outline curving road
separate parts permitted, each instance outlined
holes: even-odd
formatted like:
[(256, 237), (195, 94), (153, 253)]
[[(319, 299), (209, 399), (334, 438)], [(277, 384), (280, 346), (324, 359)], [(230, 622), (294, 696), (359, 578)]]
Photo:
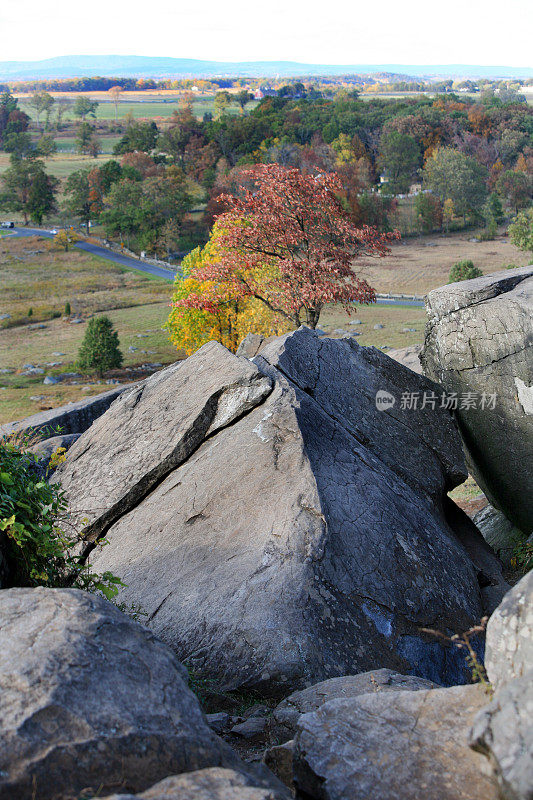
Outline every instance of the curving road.
[[(75, 247), (125, 267), (143, 272), (172, 281), (175, 279), (176, 271), (165, 269), (125, 255), (120, 254), (100, 246), (81, 241), (75, 244)], [(407, 306), (424, 307), (424, 301), (405, 298), (384, 298), (377, 297), (376, 303), (384, 305)], [(7, 235), (22, 237), (26, 237), (38, 235), (47, 238), (52, 238), (53, 234), (48, 229), (22, 228), (17, 227), (11, 230)]]
[[(176, 274), (174, 271), (161, 268), (131, 257), (114, 252), (103, 247), (82, 241), (75, 244), (74, 246), (80, 249), (122, 266), (151, 274), (169, 280), (173, 280)], [(41, 236), (45, 238), (53, 238), (53, 234), (48, 230), (42, 229), (26, 228), (12, 228), (7, 235), (19, 237)]]

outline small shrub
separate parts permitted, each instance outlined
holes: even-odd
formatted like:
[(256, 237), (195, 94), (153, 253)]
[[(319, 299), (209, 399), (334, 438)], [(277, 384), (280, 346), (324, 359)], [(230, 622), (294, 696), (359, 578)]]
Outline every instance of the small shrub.
[(452, 283), (464, 280), (468, 280), (482, 276), (482, 272), (479, 268), (475, 267), (471, 260), (464, 260), (456, 263), (452, 268), (449, 274), (449, 279), (448, 283)]
[(43, 479), (37, 466), (37, 456), (27, 451), (27, 444), (19, 437), (11, 437), (0, 441), (0, 549), (7, 564), (8, 582), (9, 586), (33, 586), (62, 587), (69, 586), (103, 594), (109, 600), (117, 594), (121, 581), (109, 571), (101, 575), (91, 572), (89, 566), (80, 562), (74, 554), (74, 550), (81, 540), (80, 534), (67, 532), (67, 504), (63, 491), (56, 485), (52, 485)]
[(67, 301), (65, 304), (64, 310), (64, 314), (67, 318), (68, 317), (71, 315), (71, 307), (70, 302)]
[(33, 310), (31, 306), (28, 310), (28, 312), (27, 316), (29, 317), (33, 316)]
[(118, 334), (113, 328), (111, 320), (106, 315), (89, 320), (83, 341), (78, 353), (77, 365), (82, 372), (96, 372), (100, 378), (106, 370), (121, 367), (123, 360), (123, 355), (119, 348)]

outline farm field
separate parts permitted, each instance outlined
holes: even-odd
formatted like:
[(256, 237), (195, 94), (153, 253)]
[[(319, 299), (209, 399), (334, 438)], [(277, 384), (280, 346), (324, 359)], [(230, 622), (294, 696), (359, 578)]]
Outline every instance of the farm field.
[[(158, 93), (124, 92), (118, 105), (118, 117), (119, 121), (128, 116), (138, 119), (147, 119), (168, 118), (181, 107), (182, 99), (179, 93), (170, 91), (166, 93)], [(63, 117), (64, 121), (80, 121), (74, 115), (72, 110), (77, 96), (81, 95), (88, 96), (99, 103), (96, 113), (96, 120), (115, 121), (115, 106), (106, 92), (67, 93), (49, 92), (56, 99), (66, 100), (70, 104)], [(201, 95), (194, 98), (193, 112), (200, 120), (206, 112), (214, 113), (214, 95)], [(33, 122), (37, 121), (35, 110), (30, 103), (30, 95), (17, 95), (19, 100), (19, 108), (30, 116)], [(232, 105), (228, 110), (229, 114), (237, 115), (241, 113), (240, 106)], [(247, 112), (257, 105), (257, 101), (252, 101), (246, 107)]]
[[(66, 153), (60, 153), (44, 159), (46, 172), (64, 180), (70, 173), (85, 167), (89, 167), (100, 166), (112, 157), (107, 154), (101, 154), (95, 159), (89, 156)], [(0, 175), (7, 170), (10, 165), (9, 154), (0, 151)]]
[(393, 292), (409, 294), (424, 294), (432, 289), (447, 283), (450, 269), (458, 261), (469, 259), (486, 274), (500, 270), (510, 265), (517, 266), (526, 266), (531, 260), (527, 254), (514, 246), (506, 236), (501, 235), (491, 241), (472, 241), (475, 233), (462, 231), (446, 235), (437, 235), (407, 238), (395, 243), (391, 246), (391, 254), (381, 259), (363, 259), (357, 267), (357, 272), (360, 277), (364, 278), (379, 292)]

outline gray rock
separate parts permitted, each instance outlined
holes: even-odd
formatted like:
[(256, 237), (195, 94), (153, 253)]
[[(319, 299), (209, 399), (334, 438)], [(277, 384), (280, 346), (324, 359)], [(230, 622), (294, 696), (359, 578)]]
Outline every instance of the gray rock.
[(387, 354), (391, 358), (397, 361), (418, 374), (423, 374), (422, 367), (420, 360), (420, 353), (422, 349), (422, 345), (412, 345), (406, 347), (395, 349), (390, 349)]
[(60, 382), (58, 378), (51, 376), (46, 376), (43, 381), (44, 386), (45, 385), (54, 385)]
[[(473, 392), (479, 400), (474, 407), (457, 410), (471, 472), (493, 505), (500, 509), (516, 526), (528, 535), (533, 529), (533, 471), (524, 466), (533, 463), (533, 265), (452, 284), (429, 292), (426, 303), (429, 317), (424, 348), (421, 358), (425, 373), (442, 384), (447, 391), (462, 394)], [(484, 393), (487, 398), (496, 394), (495, 408), (482, 407), (481, 398)]]
[(489, 679), (496, 689), (514, 679), (524, 677), (527, 671), (533, 669), (533, 571), (529, 571), (506, 595), (503, 601), (491, 617), (487, 626), (486, 657), (486, 668)]
[(139, 795), (119, 793), (100, 800), (287, 800), (290, 796), (282, 788), (272, 789), (262, 788), (253, 780), (233, 770), (214, 767), (166, 778)]
[(348, 323), (351, 325), (360, 325), (364, 323), (360, 320), (353, 320)]
[(362, 798), (376, 800), (414, 800), (498, 800), (498, 790), (492, 779), (483, 773), (483, 757), (467, 747), (468, 732), (474, 716), (487, 700), (484, 689), (478, 684), (426, 691), (378, 692), (353, 698), (333, 700), (320, 707), (318, 711), (300, 716), (294, 750), (294, 777), (298, 796), (320, 800), (358, 800)]
[(40, 375), (44, 374), (44, 369), (39, 367), (32, 367), (25, 370), (21, 373), (24, 376), (29, 376)]
[(48, 477), (52, 472), (49, 468), (50, 460), (52, 456), (59, 448), (63, 448), (67, 452), (82, 434), (67, 434), (65, 435), (60, 435), (41, 441), (29, 448), (30, 452), (33, 452), (38, 458), (38, 467), (43, 477)]
[(35, 414), (21, 421), (8, 423), (0, 426), (0, 437), (16, 432), (39, 432), (43, 435), (48, 434), (48, 437), (55, 435), (59, 432), (63, 434), (81, 433), (88, 429), (95, 419), (104, 413), (118, 396), (127, 389), (132, 389), (131, 385), (127, 387), (123, 387), (53, 409)]
[(8, 313), (3, 313), (1, 314), (0, 315), (0, 321), (6, 320), (11, 318), (11, 315)]
[(237, 737), (250, 741), (259, 741), (264, 740), (266, 736), (268, 723), (266, 717), (252, 716), (247, 719), (243, 722), (238, 724), (231, 728), (231, 734)]
[(196, 698), (186, 686), (187, 673), (165, 645), (107, 601), (81, 591), (37, 588), (0, 591), (0, 684), (2, 691), (2, 714), (0, 718), (0, 800), (21, 800), (65, 800), (89, 787), (102, 793), (119, 785), (132, 792), (142, 791), (167, 775), (215, 766), (229, 766), (250, 774), (250, 770), (208, 729)]
[(68, 320), (70, 324), (80, 324), (86, 321), (80, 318), (72, 318)]
[(525, 539), (525, 535), (501, 512), (489, 505), (487, 506), (473, 516), (473, 522), (482, 534), (484, 539), (491, 547), (506, 567), (511, 567), (511, 560), (514, 556), (514, 552), (517, 544)]
[(249, 333), (241, 342), (237, 350), (236, 355), (250, 359), (256, 356), (259, 352), (261, 348), (266, 342), (271, 340), (272, 337), (266, 337), (262, 335), (251, 333)]
[(488, 757), (501, 790), (501, 796), (507, 800), (531, 800), (533, 796), (533, 667), (523, 677), (512, 680), (502, 686), (496, 693), (492, 702), (476, 716), (470, 735), (470, 743), (472, 748)]
[(296, 731), (300, 715), (316, 711), (325, 703), (335, 699), (344, 699), (356, 697), (367, 693), (405, 690), (409, 691), (436, 688), (437, 684), (427, 680), (413, 676), (402, 675), (389, 669), (378, 669), (355, 675), (333, 678), (292, 694), (284, 700), (273, 710), (272, 727), (273, 735), (281, 742), (292, 739)]
[(373, 326), (375, 331), (376, 330), (383, 329), (384, 327), (384, 325), (378, 323)]
[(533, 796), (533, 572), (529, 572), (506, 596), (489, 621), (487, 628), (486, 667), (488, 675), (496, 691), (492, 702), (478, 714), (474, 722), (470, 737), (471, 746), (489, 758), (500, 786), (502, 795), (507, 800), (531, 800)]
[(289, 788), (293, 788), (293, 766), (294, 740), (290, 740), (280, 745), (275, 745), (267, 749), (264, 754), (263, 761), (268, 768)]
[(44, 324), (40, 323), (34, 323), (27, 326), (30, 331), (36, 330), (45, 329), (48, 327)]
[(231, 719), (229, 714), (225, 712), (217, 712), (219, 713), (207, 714), (206, 717), (206, 721), (209, 727), (217, 734), (222, 734), (230, 725)]
[[(141, 388), (123, 397), (70, 451), (66, 462), (56, 473), (74, 507), (90, 519), (89, 536), (107, 532), (108, 545), (89, 557), (97, 571), (109, 569), (123, 578), (120, 601), (142, 605), (150, 626), (203, 676), (216, 679), (219, 688), (255, 687), (278, 696), (327, 678), (370, 670), (376, 663), (443, 683), (464, 681), (467, 677), (463, 656), (420, 634), (421, 626), (453, 632), (469, 629), (484, 614), (479, 583), (480, 572), (440, 511), (447, 491), (465, 478), (461, 444), (452, 416), (437, 409), (377, 411), (374, 399), (379, 388), (400, 397), (403, 391), (434, 389), (435, 385), (371, 348), (362, 348), (350, 339), (323, 339), (305, 328), (267, 344), (254, 364), (230, 354), (218, 345), (208, 345), (189, 359), (156, 375)], [(271, 378), (273, 390), (259, 382)]]
[(234, 356), (218, 343), (210, 342), (188, 359), (173, 365), (148, 379), (128, 393), (91, 427), (86, 436), (70, 451), (68, 459), (56, 473), (55, 480), (59, 480), (69, 500), (74, 525), (82, 518), (88, 522), (85, 527), (86, 536), (94, 540), (107, 531), (112, 524), (140, 502), (162, 480), (191, 456), (204, 439), (230, 424), (262, 401), (271, 391), (271, 381), (252, 364)]

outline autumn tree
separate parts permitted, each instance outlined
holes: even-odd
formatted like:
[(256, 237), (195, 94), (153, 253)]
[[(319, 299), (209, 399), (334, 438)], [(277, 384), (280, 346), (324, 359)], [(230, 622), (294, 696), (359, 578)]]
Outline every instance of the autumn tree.
[(448, 199), (452, 201), (456, 212), (466, 218), (467, 214), (477, 215), (487, 196), (486, 180), (487, 172), (476, 160), (451, 148), (440, 148), (427, 160), (423, 173), (424, 185), (436, 195), (443, 203)]
[[(218, 217), (218, 238), (219, 258), (196, 270), (195, 277), (201, 281), (212, 281), (216, 288), (218, 284), (229, 287), (234, 298), (254, 298), (262, 303), (272, 312), (298, 327), (304, 322), (314, 329), (318, 323), (321, 311), (326, 303), (340, 303), (350, 313), (355, 302), (369, 303), (375, 300), (375, 292), (367, 282), (358, 278), (353, 271), (353, 260), (362, 255), (384, 255), (387, 251), (386, 243), (393, 237), (366, 226), (357, 229), (344, 211), (338, 196), (343, 191), (340, 179), (334, 174), (303, 175), (297, 168), (284, 168), (277, 165), (262, 165), (251, 172), (243, 170), (244, 183), (248, 177), (253, 185), (253, 189), (242, 186), (238, 196), (224, 196), (228, 210)], [(181, 301), (181, 307), (206, 307), (199, 295), (193, 294)]]
[(219, 243), (222, 231), (219, 223), (215, 223), (210, 239), (203, 249), (197, 247), (184, 258), (181, 267), (181, 273), (176, 276), (170, 314), (166, 326), (173, 344), (189, 356), (209, 340), (217, 340), (234, 353), (244, 337), (250, 332), (268, 335), (279, 335), (289, 330), (288, 322), (268, 309), (263, 303), (252, 297), (235, 295), (231, 281), (224, 283), (201, 279), (197, 276), (220, 259)]
[(122, 87), (118, 85), (112, 87), (108, 90), (108, 94), (109, 94), (115, 107), (115, 122), (118, 122), (118, 104), (123, 91)]
[(91, 150), (94, 133), (94, 130), (90, 123), (84, 121), (78, 126), (75, 142), (75, 146), (78, 153), (83, 154), (89, 154)]
[(115, 146), (113, 151), (114, 155), (121, 155), (130, 152), (140, 151), (141, 152), (149, 153), (155, 148), (159, 132), (155, 122), (153, 120), (133, 122), (126, 131), (126, 132)]
[(533, 198), (533, 178), (523, 171), (514, 171), (508, 170), (501, 174), (496, 183), (496, 189), (499, 195), (505, 199), (512, 210), (516, 213), (521, 209), (530, 205)]
[(394, 194), (407, 192), (421, 162), (421, 151), (415, 140), (410, 136), (391, 129), (381, 138), (379, 162), (381, 166), (388, 174), (389, 180), (388, 187)]

